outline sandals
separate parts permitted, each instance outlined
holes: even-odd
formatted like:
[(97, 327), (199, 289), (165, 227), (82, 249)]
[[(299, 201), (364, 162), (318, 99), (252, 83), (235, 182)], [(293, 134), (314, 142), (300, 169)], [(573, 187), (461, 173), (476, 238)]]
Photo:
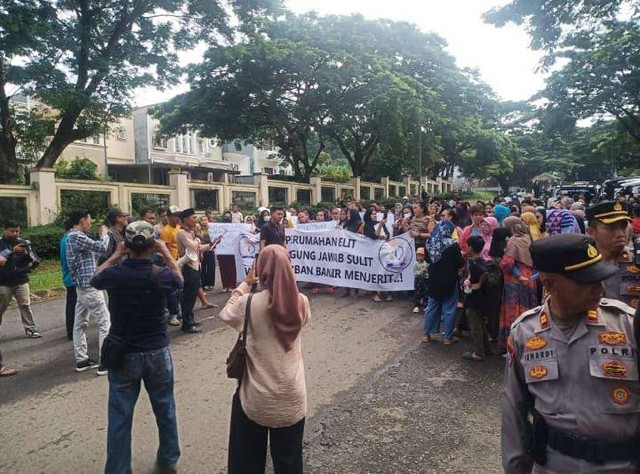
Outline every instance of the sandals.
[(373, 298), (373, 301), (376, 302), (382, 302), (382, 300), (378, 294), (375, 294)]
[(319, 288), (317, 287), (313, 287), (312, 290), (312, 294), (318, 294), (319, 292)]
[(484, 360), (484, 357), (482, 357), (478, 356), (475, 352), (465, 352), (462, 356), (463, 359), (473, 361), (479, 362)]
[(16, 375), (18, 372), (14, 369), (9, 367), (3, 366), (4, 367), (0, 368), (0, 377), (6, 377)]
[(432, 338), (430, 334), (424, 334), (422, 337), (422, 342), (427, 342), (427, 343), (432, 341)]
[(458, 342), (460, 340), (456, 337), (453, 337), (449, 339), (443, 339), (443, 344), (448, 346)]

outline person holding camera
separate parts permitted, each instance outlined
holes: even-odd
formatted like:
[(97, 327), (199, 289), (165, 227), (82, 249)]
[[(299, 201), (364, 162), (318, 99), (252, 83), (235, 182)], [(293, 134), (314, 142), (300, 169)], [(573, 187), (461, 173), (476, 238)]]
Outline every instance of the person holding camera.
[(7, 221), (4, 226), (4, 235), (0, 241), (0, 325), (3, 315), (8, 307), (12, 297), (15, 297), (20, 313), (25, 332), (27, 338), (40, 338), (41, 336), (35, 325), (33, 314), (30, 304), (29, 271), (39, 264), (38, 257), (31, 248), (28, 241), (19, 238), (20, 234), (20, 225), (12, 221)]
[[(246, 344), (246, 365), (241, 383), (233, 398), (230, 428), (228, 470), (230, 474), (257, 474), (265, 471), (268, 438), (275, 473), (301, 474), (303, 470), (302, 443), (307, 405), (304, 367), (300, 331), (310, 318), (308, 298), (299, 292), (287, 250), (279, 245), (268, 245), (261, 252), (257, 264), (257, 273), (250, 271), (242, 284), (237, 287), (219, 315), (220, 319), (242, 334), (247, 317)], [(262, 290), (251, 298), (251, 287), (258, 282)]]
[[(95, 289), (108, 291), (111, 326), (108, 338), (115, 338), (118, 345), (118, 354), (106, 354), (114, 348), (107, 339), (101, 359), (108, 370), (109, 394), (106, 473), (131, 473), (131, 433), (134, 410), (143, 380), (155, 415), (159, 433), (160, 444), (157, 456), (157, 464), (160, 472), (175, 472), (177, 462), (180, 456), (175, 404), (173, 366), (164, 314), (166, 295), (178, 288), (183, 279), (177, 264), (162, 241), (153, 239), (154, 230), (152, 225), (144, 221), (136, 221), (126, 227), (124, 241), (119, 243), (113, 255), (99, 267), (91, 280), (91, 284)], [(161, 254), (166, 264), (163, 268), (153, 264), (151, 257), (154, 252)]]

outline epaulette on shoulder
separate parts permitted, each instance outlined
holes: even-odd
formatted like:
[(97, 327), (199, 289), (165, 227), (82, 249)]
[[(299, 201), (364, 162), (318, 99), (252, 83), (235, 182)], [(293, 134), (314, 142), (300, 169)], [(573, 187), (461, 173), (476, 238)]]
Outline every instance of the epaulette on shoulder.
[(542, 306), (538, 306), (524, 312), (514, 321), (513, 326), (515, 326), (519, 324), (526, 319), (530, 318), (531, 316), (535, 316), (539, 314), (542, 308)]
[(612, 307), (617, 309), (624, 313), (625, 313), (631, 316), (635, 315), (635, 309), (623, 302), (618, 300), (612, 299), (604, 298), (600, 300), (600, 306), (605, 307)]

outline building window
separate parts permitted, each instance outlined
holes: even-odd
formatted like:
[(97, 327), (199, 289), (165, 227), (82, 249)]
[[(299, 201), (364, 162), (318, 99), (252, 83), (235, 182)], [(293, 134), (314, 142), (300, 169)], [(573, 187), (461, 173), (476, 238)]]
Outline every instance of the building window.
[(311, 204), (311, 190), (305, 189), (298, 189), (296, 193), (296, 201), (300, 204), (304, 204), (308, 205)]
[(274, 168), (266, 167), (263, 169), (264, 174), (269, 175), (273, 175), (274, 173)]
[(197, 154), (201, 156), (204, 156), (205, 154), (205, 142), (203, 139), (199, 138), (197, 140)]
[(321, 201), (327, 203), (335, 203), (336, 199), (335, 192), (335, 188), (331, 187), (322, 187), (321, 190)]
[(389, 196), (391, 197), (395, 197), (398, 195), (397, 192), (397, 187), (394, 185), (389, 185)]
[(371, 198), (370, 188), (368, 187), (362, 186), (360, 190), (360, 199), (365, 200), (370, 200)]
[(122, 141), (126, 141), (127, 137), (126, 129), (122, 126), (118, 126), (115, 131), (115, 135), (117, 140)]
[(270, 205), (286, 205), (288, 202), (287, 189), (279, 187), (269, 187), (268, 190), (269, 197), (269, 201)]
[(380, 201), (384, 199), (384, 189), (380, 188), (375, 188), (374, 191), (374, 197), (376, 201)]
[(191, 189), (191, 204), (194, 209), (199, 210), (213, 210), (218, 211), (219, 209), (218, 205), (219, 201), (218, 196), (218, 190), (204, 189)]
[(399, 196), (403, 196), (402, 197), (406, 196), (406, 186), (399, 186)]
[(341, 189), (340, 198), (343, 200), (352, 199), (354, 195), (354, 190), (352, 189), (343, 188)]
[(256, 193), (252, 192), (244, 191), (232, 191), (232, 202), (238, 206), (243, 209), (252, 208), (256, 208)]

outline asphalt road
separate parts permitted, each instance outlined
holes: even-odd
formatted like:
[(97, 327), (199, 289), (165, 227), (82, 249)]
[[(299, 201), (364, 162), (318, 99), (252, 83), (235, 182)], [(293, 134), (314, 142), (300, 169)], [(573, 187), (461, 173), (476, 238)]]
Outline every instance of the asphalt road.
[[(305, 444), (306, 473), (364, 473), (499, 472), (499, 398), (503, 360), (497, 356), (479, 364), (460, 359), (468, 341), (447, 348), (437, 342), (421, 345), (421, 317), (410, 313), (411, 303), (407, 300), (376, 304), (367, 296), (344, 298), (336, 295), (311, 295), (312, 321), (303, 331), (303, 342), (309, 405)], [(102, 473), (106, 445), (107, 379), (92, 372), (74, 373), (73, 349), (64, 332), (64, 299), (34, 305), (35, 319), (44, 337), (36, 340), (25, 339), (17, 310), (8, 310), (0, 327), (0, 345), (6, 364), (21, 370), (18, 376), (0, 379), (0, 473)], [(225, 472), (230, 401), (235, 384), (224, 375), (224, 361), (237, 335), (215, 318), (219, 309), (197, 311), (196, 318), (203, 322), (203, 334), (185, 335), (170, 327), (175, 371), (179, 429), (182, 454), (179, 467), (185, 473)], [(136, 473), (152, 472), (158, 434), (148, 399), (143, 389), (136, 411), (133, 433), (133, 468)], [(92, 323), (89, 330), (89, 350), (97, 355), (97, 330)], [(217, 291), (210, 299), (222, 306), (228, 296)]]

